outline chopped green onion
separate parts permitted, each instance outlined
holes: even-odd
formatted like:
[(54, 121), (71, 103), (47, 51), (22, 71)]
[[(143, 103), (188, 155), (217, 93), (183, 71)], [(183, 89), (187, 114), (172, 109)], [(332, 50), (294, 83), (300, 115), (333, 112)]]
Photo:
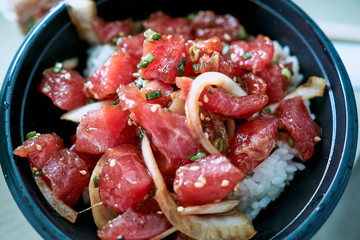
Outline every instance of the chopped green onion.
[(241, 56), (245, 59), (243, 60), (245, 60), (251, 57), (252, 56), (252, 52), (250, 51), (248, 51), (246, 52)]
[(40, 176), (41, 172), (42, 169), (40, 168), (41, 169), (37, 169), (33, 172), (33, 176), (36, 176), (34, 177), (39, 176)]
[(239, 35), (241, 39), (246, 39), (248, 35), (244, 27), (242, 30), (241, 28), (238, 32), (238, 36)]
[(187, 63), (186, 60), (186, 58), (184, 58), (178, 63), (177, 68), (177, 69), (179, 76), (183, 76), (185, 71), (185, 67)]
[(225, 43), (223, 44), (222, 55), (225, 55), (229, 53), (230, 51), (230, 45)]
[(189, 50), (189, 54), (191, 62), (196, 62), (199, 58), (200, 52), (194, 44)]
[(271, 108), (270, 107), (266, 107), (262, 109), (262, 113), (263, 112), (267, 114), (271, 114)]
[(91, 103), (97, 102), (97, 99), (96, 99), (92, 97), (88, 97), (88, 101), (86, 102)]
[(156, 58), (153, 54), (150, 53), (148, 54), (144, 57), (142, 59), (139, 64), (139, 67), (144, 68), (146, 68), (147, 67), (149, 63), (153, 62)]
[(140, 77), (134, 81), (136, 86), (140, 89), (144, 87), (149, 81), (150, 80), (144, 80), (144, 79)]
[(198, 14), (200, 12), (192, 12), (194, 13), (190, 13), (185, 17), (188, 22), (192, 21)]
[(144, 134), (144, 130), (142, 129), (141, 128), (139, 135), (140, 142), (143, 138)]
[(224, 140), (220, 137), (219, 137), (215, 139), (213, 143), (213, 146), (220, 152), (222, 152), (224, 147)]
[(112, 43), (116, 45), (119, 38), (120, 37), (115, 37), (112, 39)]
[(27, 31), (30, 31), (35, 25), (37, 23), (35, 19), (33, 18), (28, 19), (25, 23), (24, 26)]
[(199, 152), (195, 154), (190, 157), (191, 162), (192, 161), (195, 161), (202, 158), (206, 156), (207, 155), (203, 152)]
[(205, 88), (208, 93), (213, 94), (213, 91), (208, 87)]
[(36, 139), (37, 137), (37, 132), (36, 131), (32, 131), (26, 134), (26, 139)]
[(125, 240), (125, 237), (122, 235), (121, 235), (117, 237), (117, 240)]
[(283, 69), (282, 67), (281, 73), (284, 79), (288, 82), (291, 80), (291, 75), (292, 75), (290, 70), (288, 68), (284, 67)]
[(151, 92), (147, 92), (146, 95), (146, 99), (149, 100), (153, 100), (161, 97), (162, 95), (161, 89), (157, 89), (157, 90)]
[(199, 68), (199, 64), (195, 64), (192, 66), (194, 71), (198, 71)]
[(144, 35), (148, 41), (153, 42), (151, 41), (157, 40), (161, 38), (161, 34), (156, 32), (151, 29), (147, 29), (144, 33)]
[(286, 139), (286, 140), (288, 144), (291, 148), (295, 147), (295, 141), (292, 136), (289, 135)]
[(93, 179), (94, 187), (97, 188), (98, 186), (99, 181), (99, 177), (97, 176), (96, 175)]
[(53, 72), (56, 73), (60, 73), (60, 72), (63, 67), (63, 63), (61, 62), (56, 62), (53, 68)]
[(118, 105), (119, 103), (119, 99), (117, 96), (114, 101), (113, 100), (112, 105)]

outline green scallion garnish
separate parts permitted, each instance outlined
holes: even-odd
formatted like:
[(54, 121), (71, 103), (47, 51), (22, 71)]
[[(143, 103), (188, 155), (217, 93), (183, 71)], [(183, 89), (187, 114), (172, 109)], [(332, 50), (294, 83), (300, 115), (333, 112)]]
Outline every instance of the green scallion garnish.
[(200, 52), (194, 44), (189, 50), (189, 54), (191, 62), (196, 62), (199, 58)]
[(37, 137), (37, 132), (36, 131), (32, 131), (26, 134), (26, 139), (36, 139)]
[(177, 69), (179, 76), (183, 76), (185, 71), (185, 67), (187, 63), (186, 58), (184, 58), (178, 63), (177, 68)]
[(291, 148), (295, 147), (295, 141), (293, 137), (289, 135), (286, 139), (286, 140), (288, 144)]
[(147, 29), (144, 33), (144, 35), (148, 41), (153, 42), (151, 41), (157, 40), (161, 38), (161, 34), (156, 32), (151, 29)]
[(288, 82), (291, 80), (291, 75), (292, 75), (290, 70), (288, 68), (284, 67), (283, 69), (282, 67), (281, 73), (284, 79)]
[(208, 93), (213, 94), (213, 91), (208, 87), (205, 88)]
[(139, 67), (144, 68), (146, 68), (147, 67), (149, 63), (153, 62), (156, 58), (153, 54), (150, 53), (148, 54), (144, 57), (142, 59), (139, 64)]
[(36, 176), (40, 176), (41, 172), (42, 169), (40, 168), (41, 169), (37, 169), (33, 171), (33, 176), (38, 177)]
[(147, 92), (146, 95), (146, 99), (149, 100), (153, 100), (161, 97), (162, 95), (161, 89), (157, 89), (157, 90), (151, 92)]
[(53, 72), (56, 73), (60, 73), (60, 72), (63, 67), (63, 63), (61, 62), (56, 62), (53, 68)]
[(229, 53), (230, 51), (230, 45), (225, 43), (223, 45), (222, 53), (221, 51), (222, 55), (225, 55)]
[(195, 161), (202, 158), (206, 156), (207, 155), (203, 152), (199, 152), (193, 155), (189, 158), (191, 161)]
[(219, 152), (222, 152), (224, 147), (224, 142), (223, 138), (219, 137), (217, 138), (216, 138), (212, 144)]
[(246, 39), (248, 35), (244, 27), (242, 30), (241, 28), (238, 32), (238, 36), (239, 35), (241, 39)]
[(245, 52), (242, 56), (244, 59), (245, 60), (250, 58), (251, 56), (252, 58), (252, 52), (250, 51)]
[(112, 105), (118, 105), (119, 103), (119, 99), (117, 96), (112, 103)]
[(199, 13), (200, 12), (192, 12), (194, 13), (190, 13), (185, 17), (188, 22), (192, 21)]
[(144, 79), (140, 77), (134, 81), (136, 86), (140, 89), (144, 87), (149, 81), (150, 80), (144, 80)]
[(99, 177), (97, 176), (96, 175), (93, 179), (94, 187), (97, 188), (98, 186), (99, 181)]
[(125, 240), (125, 237), (122, 235), (121, 235), (117, 237), (117, 240)]

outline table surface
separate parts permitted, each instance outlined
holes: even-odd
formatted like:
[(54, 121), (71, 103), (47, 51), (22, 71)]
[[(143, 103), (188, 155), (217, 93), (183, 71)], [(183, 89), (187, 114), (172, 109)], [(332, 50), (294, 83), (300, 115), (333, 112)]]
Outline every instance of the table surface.
[[(333, 0), (328, 1), (326, 0), (317, 1), (309, 0), (295, 0), (294, 2), (307, 12), (319, 25), (330, 38), (334, 44), (347, 69), (354, 88), (357, 105), (360, 106), (360, 73), (359, 62), (356, 58), (360, 55), (360, 13), (360, 0), (345, 0), (341, 1)], [(327, 221), (312, 239), (317, 240), (339, 239), (356, 240), (360, 239), (360, 230), (359, 226), (360, 216), (360, 178), (360, 163), (355, 163), (348, 185), (339, 203)], [(10, 193), (0, 167), (0, 229), (1, 239), (9, 240), (16, 239), (42, 239), (40, 235), (35, 231), (23, 215), (17, 206)], [(24, 38), (15, 24), (6, 19), (0, 13), (0, 87), (1, 85), (11, 60)]]

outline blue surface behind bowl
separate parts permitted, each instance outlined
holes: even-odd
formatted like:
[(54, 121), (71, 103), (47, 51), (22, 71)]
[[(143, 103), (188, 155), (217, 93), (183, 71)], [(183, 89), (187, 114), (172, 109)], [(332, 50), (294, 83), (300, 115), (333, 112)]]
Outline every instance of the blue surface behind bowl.
[[(331, 213), (342, 194), (349, 178), (356, 151), (358, 129), (356, 106), (351, 84), (343, 64), (331, 43), (311, 19), (290, 1), (259, 1), (254, 0), (244, 2), (242, 6), (233, 7), (225, 4), (216, 7), (215, 12), (219, 14), (230, 13), (237, 17), (251, 34), (262, 33), (278, 41), (283, 45), (289, 45), (293, 55), (298, 56), (305, 78), (311, 75), (321, 76), (329, 80), (325, 97), (312, 100), (311, 110), (316, 114), (316, 120), (322, 128), (322, 141), (317, 145), (314, 157), (306, 163), (306, 170), (296, 174), (295, 178), (280, 197), (258, 216), (254, 223), (257, 234), (253, 239), (308, 239), (318, 230)], [(0, 119), (1, 161), (4, 174), (12, 195), (27, 219), (45, 239), (96, 239), (96, 229), (89, 211), (80, 215), (77, 223), (73, 225), (57, 215), (46, 202), (37, 188), (32, 178), (32, 174), (27, 161), (12, 155), (12, 150), (24, 141), (24, 133), (34, 130), (44, 133), (54, 131), (67, 140), (74, 132), (76, 125), (58, 119), (63, 112), (52, 105), (51, 101), (36, 91), (41, 78), (42, 70), (53, 65), (57, 61), (76, 56), (80, 57), (80, 69), (84, 66), (87, 44), (79, 40), (62, 4), (60, 4), (49, 13), (29, 34), (16, 55), (7, 73), (1, 93)], [(99, 8), (99, 15), (109, 20), (122, 19), (129, 17), (136, 19), (143, 19), (156, 10), (161, 10), (173, 16), (183, 16), (190, 12), (210, 8), (199, 1), (180, 5), (175, 8), (155, 2), (141, 10), (130, 5), (123, 5), (118, 1), (97, 1)], [(79, 210), (86, 208), (79, 203), (75, 208)]]

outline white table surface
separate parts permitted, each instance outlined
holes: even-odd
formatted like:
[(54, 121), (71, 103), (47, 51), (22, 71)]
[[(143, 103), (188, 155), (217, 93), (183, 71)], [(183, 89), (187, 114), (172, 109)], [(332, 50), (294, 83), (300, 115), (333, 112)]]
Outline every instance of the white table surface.
[[(295, 0), (295, 2), (309, 14), (319, 25), (332, 40), (347, 69), (355, 91), (357, 105), (360, 106), (360, 61), (358, 60), (360, 55), (360, 0), (345, 0), (341, 1), (333, 0), (323, 0), (319, 1), (307, 0)], [(315, 240), (328, 240), (337, 239), (356, 240), (360, 239), (360, 164), (356, 163), (353, 168), (349, 183), (342, 198), (332, 214), (323, 226), (313, 238)], [(27, 239), (33, 240), (42, 239), (22, 214), (12, 197), (9, 191), (0, 167), (0, 239), (6, 240)], [(7, 69), (13, 56), (16, 52), (22, 41), (23, 37), (16, 25), (8, 21), (0, 13), (0, 85), (1, 87)]]

